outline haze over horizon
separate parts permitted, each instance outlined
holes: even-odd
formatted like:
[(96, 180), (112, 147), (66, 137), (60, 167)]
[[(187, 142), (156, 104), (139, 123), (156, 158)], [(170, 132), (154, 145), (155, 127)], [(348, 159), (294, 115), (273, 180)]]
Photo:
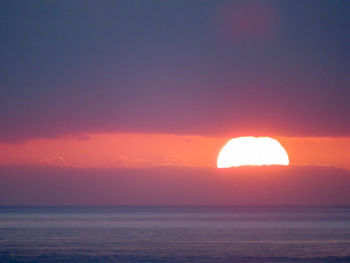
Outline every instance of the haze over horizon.
[(0, 205), (161, 205), (213, 205), (217, 206), (230, 205), (350, 205), (350, 171), (333, 167), (299, 166), (280, 167), (276, 166), (227, 168), (225, 169), (186, 167), (121, 168), (74, 168), (45, 166), (47, 167), (0, 167)]

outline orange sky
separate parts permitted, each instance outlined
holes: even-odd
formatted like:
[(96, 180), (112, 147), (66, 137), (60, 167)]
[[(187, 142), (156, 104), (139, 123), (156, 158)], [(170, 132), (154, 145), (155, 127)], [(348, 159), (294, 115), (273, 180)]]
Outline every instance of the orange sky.
[[(35, 139), (19, 144), (0, 143), (0, 165), (47, 165), (77, 167), (142, 167), (163, 166), (167, 165), (176, 166), (207, 167), (215, 167), (218, 153), (223, 146), (230, 138), (222, 137), (184, 136), (168, 134), (139, 134), (114, 133), (110, 134), (89, 134), (83, 137), (64, 137), (52, 139)], [(322, 137), (318, 138), (304, 137), (275, 137), (288, 152), (291, 165), (310, 165), (333, 166), (350, 169), (350, 138), (338, 138)]]

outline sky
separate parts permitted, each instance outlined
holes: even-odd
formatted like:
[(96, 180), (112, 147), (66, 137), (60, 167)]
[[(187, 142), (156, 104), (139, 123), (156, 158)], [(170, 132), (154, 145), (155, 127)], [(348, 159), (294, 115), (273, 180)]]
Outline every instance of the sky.
[[(172, 175), (174, 167), (190, 169), (186, 174), (201, 173), (201, 169), (215, 174), (216, 159), (220, 150), (229, 139), (240, 136), (268, 136), (278, 139), (289, 155), (291, 165), (303, 170), (312, 167), (326, 168), (350, 172), (350, 48), (350, 1), (321, 0), (317, 1), (269, 0), (260, 1), (192, 0), (165, 1), (161, 0), (75, 1), (30, 1), (4, 0), (0, 8), (0, 168), (0, 184), (8, 181), (7, 168), (16, 167), (26, 174), (27, 181), (35, 180), (32, 169), (45, 169), (59, 177), (63, 169), (70, 174), (75, 174), (77, 170), (89, 173), (110, 169), (120, 174), (121, 169), (128, 168), (134, 171), (167, 168)], [(0, 199), (0, 204), (7, 203)]]
[(244, 133), (286, 136), (350, 136), (349, 77), (349, 11), (350, 5), (348, 1), (251, 1), (78, 1), (10, 1), (2, 2), (1, 11), (1, 122), (0, 140), (7, 142), (37, 138), (86, 133), (105, 132), (165, 133), (228, 136)]

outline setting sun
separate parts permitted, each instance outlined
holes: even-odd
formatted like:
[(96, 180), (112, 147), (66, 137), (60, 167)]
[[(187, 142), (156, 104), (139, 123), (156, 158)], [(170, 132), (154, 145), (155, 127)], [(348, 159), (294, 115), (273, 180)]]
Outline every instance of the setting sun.
[(236, 167), (246, 165), (289, 165), (289, 160), (287, 152), (285, 150), (277, 140), (267, 137), (239, 137), (231, 140), (227, 142), (220, 152), (217, 161), (217, 168), (223, 168)]

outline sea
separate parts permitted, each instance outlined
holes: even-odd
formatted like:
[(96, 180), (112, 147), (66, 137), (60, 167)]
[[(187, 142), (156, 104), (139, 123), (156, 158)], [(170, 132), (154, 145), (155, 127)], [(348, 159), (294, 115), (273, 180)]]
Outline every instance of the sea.
[(203, 206), (97, 206), (66, 206), (36, 207), (2, 206), (0, 210), (0, 262), (177, 262), (235, 262), (239, 263), (272, 262), (303, 262), (307, 263), (322, 262), (350, 262), (350, 207), (315, 207), (291, 206), (287, 207), (267, 206), (225, 206), (221, 207)]

